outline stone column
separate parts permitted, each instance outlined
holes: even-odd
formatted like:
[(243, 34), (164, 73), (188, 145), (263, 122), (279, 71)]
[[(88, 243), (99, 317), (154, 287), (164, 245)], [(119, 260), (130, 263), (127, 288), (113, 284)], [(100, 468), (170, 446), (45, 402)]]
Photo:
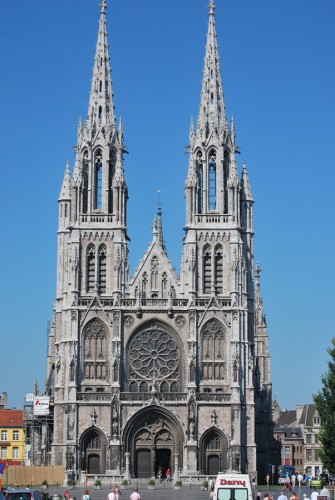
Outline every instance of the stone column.
[(178, 480), (179, 480), (180, 476), (179, 475), (179, 455), (177, 452), (174, 456), (174, 467), (173, 480), (174, 482)]
[(126, 459), (125, 468), (125, 472), (124, 479), (126, 479), (129, 483), (131, 479), (130, 474), (130, 454), (131, 453), (127, 452), (125, 454), (125, 461)]

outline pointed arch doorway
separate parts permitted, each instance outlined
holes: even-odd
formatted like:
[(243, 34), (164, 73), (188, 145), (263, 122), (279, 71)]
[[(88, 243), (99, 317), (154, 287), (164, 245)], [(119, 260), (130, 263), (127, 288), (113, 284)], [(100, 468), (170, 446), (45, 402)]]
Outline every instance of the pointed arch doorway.
[(106, 468), (106, 452), (107, 442), (105, 437), (98, 429), (92, 428), (86, 431), (82, 437), (81, 442), (81, 470), (85, 470), (89, 474), (100, 474), (105, 472)]
[(215, 428), (207, 431), (202, 437), (200, 441), (200, 467), (204, 474), (215, 476), (220, 471), (228, 469), (228, 441), (226, 436), (219, 429)]
[(164, 408), (151, 406), (137, 413), (127, 424), (125, 429), (124, 440), (125, 449), (130, 451), (130, 466), (132, 474), (138, 478), (151, 478), (154, 474), (155, 478), (160, 468), (164, 478), (169, 467), (173, 475), (174, 464), (174, 457), (178, 454), (178, 468), (182, 467), (182, 454), (184, 437), (180, 422), (169, 411)]

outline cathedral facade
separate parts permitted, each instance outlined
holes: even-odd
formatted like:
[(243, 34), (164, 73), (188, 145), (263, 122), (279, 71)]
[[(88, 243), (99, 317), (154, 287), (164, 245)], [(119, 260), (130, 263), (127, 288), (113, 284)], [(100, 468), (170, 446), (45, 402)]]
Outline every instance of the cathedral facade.
[(59, 198), (59, 213), (57, 263), (57, 288), (53, 321), (49, 337), (47, 391), (53, 401), (54, 411), (51, 462), (89, 473), (144, 478), (170, 468), (172, 476), (201, 474), (214, 475), (220, 470), (232, 469), (265, 475), (271, 462), (272, 431), (270, 365), (267, 333), (259, 282), (260, 271), (254, 262), (253, 199), (245, 163), (240, 175), (237, 168), (234, 123), (226, 118), (216, 37), (214, 0), (209, 0), (208, 30), (198, 119), (189, 132), (189, 166), (185, 183), (186, 217), (180, 273), (178, 277), (168, 258), (163, 238), (162, 214), (159, 208), (153, 224), (152, 239), (135, 273), (131, 276), (128, 262), (127, 207), (127, 187), (123, 161), (124, 149), (123, 124), (117, 124), (114, 110), (106, 26), (106, 0), (100, 0), (100, 17), (87, 120), (79, 124), (75, 163), (72, 171), (67, 164)]

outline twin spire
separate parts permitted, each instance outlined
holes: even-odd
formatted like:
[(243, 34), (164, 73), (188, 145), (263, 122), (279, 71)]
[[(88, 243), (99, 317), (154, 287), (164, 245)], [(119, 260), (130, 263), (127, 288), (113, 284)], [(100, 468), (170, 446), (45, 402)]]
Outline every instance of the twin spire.
[(113, 99), (112, 84), (110, 73), (111, 73), (109, 58), (109, 51), (106, 24), (106, 0), (100, 0), (100, 14), (98, 35), (94, 63), (90, 95), (88, 117), (89, 123), (93, 128), (104, 127), (115, 127), (115, 120)]
[(201, 133), (202, 139), (207, 139), (212, 129), (216, 129), (217, 133), (223, 132), (227, 127), (227, 122), (225, 112), (225, 108), (220, 67), (220, 60), (218, 50), (214, 13), (215, 9), (214, 0), (209, 0), (209, 16), (206, 49), (204, 63), (200, 105), (197, 126), (197, 134)]

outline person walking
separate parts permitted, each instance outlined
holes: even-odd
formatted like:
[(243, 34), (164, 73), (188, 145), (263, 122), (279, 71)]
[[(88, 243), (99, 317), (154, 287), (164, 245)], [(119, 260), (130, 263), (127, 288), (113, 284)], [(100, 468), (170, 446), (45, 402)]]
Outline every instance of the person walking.
[(317, 500), (317, 499), (319, 495), (318, 491), (314, 488), (312, 493), (311, 494), (311, 500)]
[(90, 497), (89, 492), (86, 488), (85, 492), (82, 497), (82, 500), (90, 500)]
[(296, 494), (295, 491), (292, 491), (291, 496), (290, 494), (290, 499), (288, 500), (299, 500), (299, 498)]
[(288, 500), (286, 494), (285, 496), (284, 491), (281, 491), (281, 495), (279, 495), (277, 500)]
[(321, 490), (320, 492), (320, 496), (327, 496), (325, 497), (330, 498), (330, 493), (328, 489), (324, 486)]
[(107, 500), (118, 500), (118, 494), (116, 488), (116, 486), (114, 485), (111, 492), (107, 495)]
[(133, 492), (130, 496), (130, 500), (141, 500), (141, 497), (139, 493), (138, 492), (138, 488), (135, 488)]
[(167, 482), (170, 482), (171, 478), (171, 472), (169, 467), (166, 471), (166, 478)]

